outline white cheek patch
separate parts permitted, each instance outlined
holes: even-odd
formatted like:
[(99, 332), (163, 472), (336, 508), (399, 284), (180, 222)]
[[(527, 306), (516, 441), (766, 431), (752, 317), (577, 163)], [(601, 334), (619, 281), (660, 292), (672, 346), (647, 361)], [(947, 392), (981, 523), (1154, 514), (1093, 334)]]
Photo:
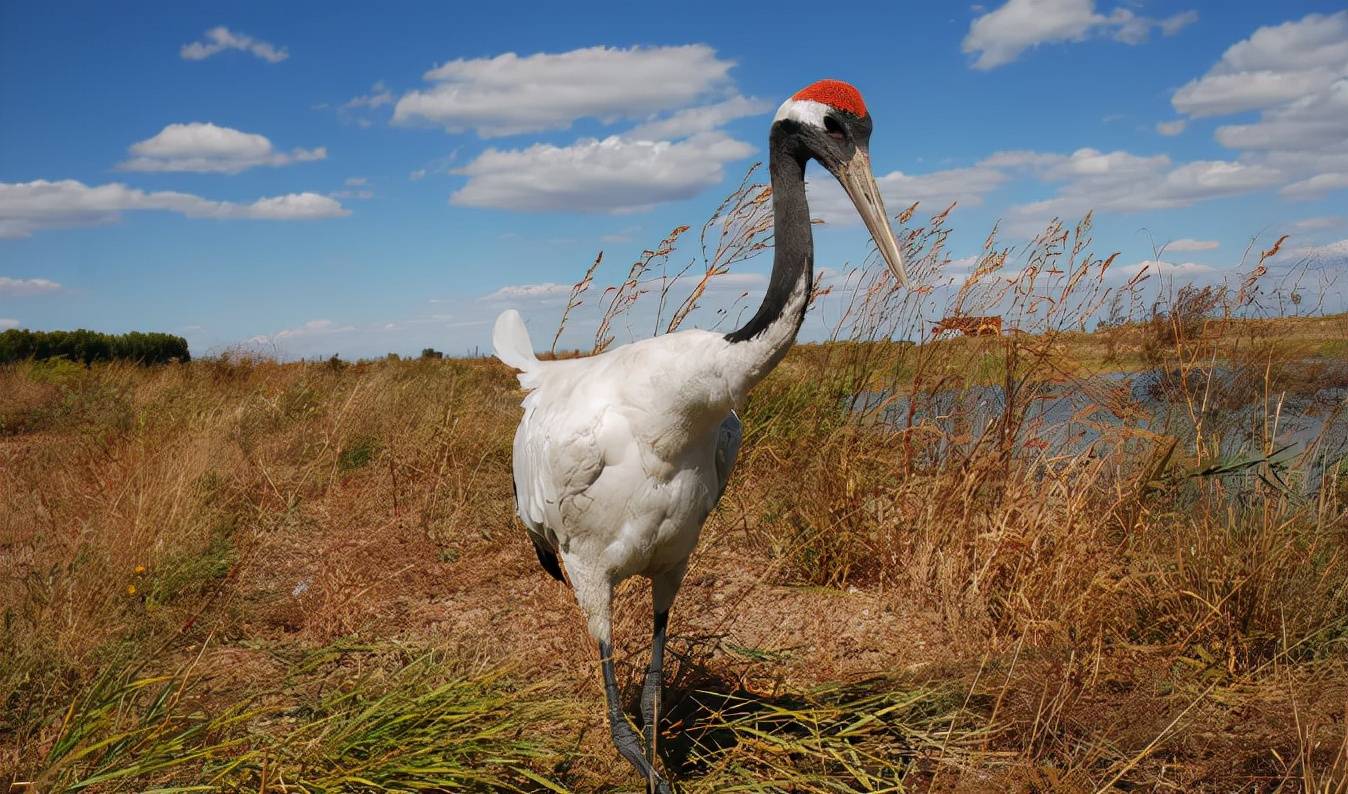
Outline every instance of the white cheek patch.
[(774, 123), (786, 119), (792, 120), (803, 125), (809, 125), (820, 129), (824, 128), (824, 118), (829, 106), (813, 100), (803, 100), (787, 99), (779, 108), (774, 119)]

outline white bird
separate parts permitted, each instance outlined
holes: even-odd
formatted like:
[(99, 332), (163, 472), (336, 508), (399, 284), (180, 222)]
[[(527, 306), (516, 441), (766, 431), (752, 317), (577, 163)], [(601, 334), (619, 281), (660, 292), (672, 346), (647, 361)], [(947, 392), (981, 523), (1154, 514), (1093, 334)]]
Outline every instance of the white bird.
[[(765, 300), (745, 326), (729, 334), (686, 330), (639, 341), (587, 358), (541, 362), (534, 354), (524, 322), (515, 310), (504, 311), (496, 321), (492, 340), (498, 359), (521, 372), (518, 377), (527, 394), (512, 451), (516, 506), (544, 570), (561, 581), (563, 566), (600, 654), (613, 743), (655, 791), (671, 790), (654, 766), (662, 666), (668, 616), (703, 524), (724, 490), (741, 442), (741, 424), (733, 410), (787, 353), (803, 320), (813, 282), (813, 241), (804, 183), (806, 163), (813, 158), (834, 175), (851, 198), (893, 274), (907, 286), (902, 259), (871, 170), (868, 145), (873, 124), (859, 92), (846, 82), (826, 80), (811, 84), (780, 106), (770, 132), (770, 172), (774, 208), (774, 262)], [(641, 699), (644, 738), (636, 736), (621, 707), (611, 652), (611, 599), (614, 586), (635, 575), (652, 581), (654, 621), (652, 648)]]

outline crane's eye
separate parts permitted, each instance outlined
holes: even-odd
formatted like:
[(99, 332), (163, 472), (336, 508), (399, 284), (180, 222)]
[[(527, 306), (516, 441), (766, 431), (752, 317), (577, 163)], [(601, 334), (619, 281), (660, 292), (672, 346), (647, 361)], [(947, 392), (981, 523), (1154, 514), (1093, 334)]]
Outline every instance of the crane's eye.
[(841, 125), (834, 117), (825, 115), (824, 120), (824, 124), (827, 134), (835, 140), (841, 142), (845, 140), (846, 135)]

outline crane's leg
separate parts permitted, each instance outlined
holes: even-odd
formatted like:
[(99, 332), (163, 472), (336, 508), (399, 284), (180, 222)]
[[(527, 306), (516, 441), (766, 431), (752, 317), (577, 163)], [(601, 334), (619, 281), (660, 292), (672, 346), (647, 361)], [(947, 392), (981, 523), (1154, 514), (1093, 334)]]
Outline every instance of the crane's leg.
[(613, 583), (606, 576), (592, 571), (588, 567), (573, 560), (562, 553), (576, 598), (587, 617), (589, 631), (598, 644), (612, 741), (619, 754), (627, 760), (646, 781), (650, 790), (662, 793), (671, 792), (668, 782), (657, 772), (643, 752), (641, 736), (635, 731), (624, 712), (613, 661), (611, 638), (611, 604)]
[(646, 755), (654, 763), (658, 756), (658, 743), (661, 709), (663, 665), (669, 612), (686, 571), (686, 562), (674, 570), (652, 577), (653, 630), (650, 659), (643, 685), (641, 708), (643, 720), (643, 733)]
[(613, 662), (610, 642), (600, 641), (599, 646), (612, 740), (616, 749), (646, 780), (651, 791), (663, 793), (672, 791), (668, 783), (657, 771), (642, 751), (641, 739), (628, 721), (627, 717), (623, 710)]
[(655, 612), (650, 661), (646, 671), (641, 700), (641, 709), (643, 720), (643, 733), (645, 754), (653, 763), (657, 756), (657, 741), (659, 733), (659, 722), (661, 714), (661, 699), (664, 651), (669, 611)]

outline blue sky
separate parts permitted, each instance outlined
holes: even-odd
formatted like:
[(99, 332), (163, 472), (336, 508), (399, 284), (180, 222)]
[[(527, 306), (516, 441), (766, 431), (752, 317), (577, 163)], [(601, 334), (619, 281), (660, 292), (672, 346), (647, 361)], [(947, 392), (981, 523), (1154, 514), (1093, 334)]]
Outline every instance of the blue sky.
[[(158, 330), (184, 334), (198, 355), (246, 342), (288, 356), (367, 356), (432, 347), (456, 353), (487, 345), (490, 319), (506, 305), (521, 307), (537, 335), (551, 337), (567, 285), (604, 249), (606, 283), (677, 223), (700, 224), (763, 151), (772, 112), (785, 97), (822, 76), (846, 79), (860, 88), (875, 120), (872, 159), (892, 212), (918, 199), (927, 210), (958, 200), (953, 256), (973, 255), (995, 221), (1010, 243), (1052, 216), (1097, 211), (1097, 250), (1118, 250), (1126, 267), (1155, 258), (1153, 244), (1174, 241), (1154, 269), (1213, 280), (1238, 265), (1250, 239), (1291, 233), (1288, 256), (1342, 261), (1348, 252), (1348, 19), (1341, 2), (1111, 2), (1107, 0), (1016, 0), (978, 5), (898, 3), (848, 5), (680, 3), (675, 6), (398, 3), (376, 9), (321, 3), (21, 3), (2, 1), (0, 20), (0, 327)], [(830, 222), (816, 233), (820, 266), (864, 257), (867, 241), (835, 187), (815, 181), (811, 209)], [(765, 256), (743, 267), (748, 288), (769, 265)]]

